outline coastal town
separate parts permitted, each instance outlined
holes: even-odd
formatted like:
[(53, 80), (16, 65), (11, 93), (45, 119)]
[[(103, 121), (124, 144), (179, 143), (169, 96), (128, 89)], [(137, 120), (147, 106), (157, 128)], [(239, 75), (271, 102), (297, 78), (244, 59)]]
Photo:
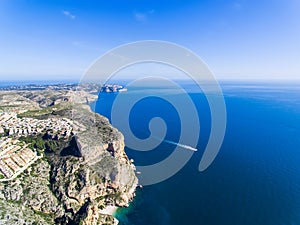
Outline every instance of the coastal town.
[(72, 126), (72, 121), (66, 118), (51, 118), (43, 120), (36, 119), (32, 118), (18, 118), (17, 113), (8, 113), (4, 112), (0, 114), (0, 134), (6, 133), (10, 136), (15, 136), (17, 137), (22, 136), (33, 135), (37, 135), (43, 132), (47, 132), (58, 136), (58, 139), (63, 138), (67, 138), (71, 135), (73, 127)]
[(4, 181), (9, 180), (14, 178), (28, 167), (39, 158), (36, 150), (28, 148), (27, 144), (19, 140), (20, 137), (25, 136), (35, 136), (46, 133), (49, 137), (59, 139), (67, 139), (71, 135), (73, 130), (72, 121), (66, 118), (51, 118), (43, 120), (40, 120), (32, 118), (18, 118), (17, 113), (7, 113), (2, 112), (0, 115), (0, 135), (2, 136), (0, 139), (0, 181)]
[(38, 153), (34, 151), (27, 147), (27, 144), (18, 140), (6, 137), (2, 137), (1, 139), (0, 137), (0, 172), (1, 170), (0, 177), (0, 181), (7, 181), (13, 179), (21, 173), (26, 169), (39, 158), (41, 157), (36, 154)]
[[(96, 101), (103, 85), (83, 84), (79, 86), (67, 84), (59, 85), (28, 85), (7, 87), (0, 89), (0, 208), (5, 209), (0, 216), (0, 224), (45, 224), (58, 224), (62, 225), (71, 224), (116, 224), (117, 220), (112, 215), (110, 208), (128, 206), (129, 202), (133, 199), (138, 182), (133, 161), (129, 160), (124, 150), (125, 143), (122, 134), (110, 124), (106, 118), (93, 112), (89, 104)], [(107, 86), (112, 89), (111, 93), (122, 86)]]
[[(35, 148), (22, 141), (21, 137), (28, 137), (35, 138), (39, 136), (43, 136), (49, 139), (56, 140), (63, 140), (67, 141), (70, 137), (78, 132), (86, 130), (84, 126), (78, 122), (62, 117), (52, 117), (44, 119), (39, 119), (20, 115), (28, 110), (20, 106), (16, 107), (20, 102), (3, 99), (3, 105), (12, 106), (13, 108), (7, 111), (0, 110), (0, 181), (5, 181), (12, 180), (20, 174), (39, 158), (42, 157)], [(123, 92), (128, 90), (121, 85), (115, 84), (92, 85), (90, 84), (82, 84), (78, 86), (71, 84), (65, 84), (61, 85), (28, 85), (4, 88), (5, 91), (40, 91), (37, 93), (51, 94), (51, 92), (58, 93), (63, 90), (70, 91), (77, 90), (76, 93), (83, 94), (82, 99), (90, 98), (94, 95), (88, 95), (86, 91), (90, 93), (101, 92)], [(36, 95), (38, 96), (30, 95), (31, 97), (39, 103), (42, 108), (44, 107), (44, 102), (53, 105), (61, 104), (60, 98), (64, 102), (67, 97), (69, 101), (68, 94), (63, 94), (56, 97), (54, 102), (49, 101), (52, 99), (45, 96)], [(25, 97), (28, 95), (21, 92), (19, 93)], [(21, 103), (23, 104), (23, 100), (21, 99)], [(46, 101), (42, 99), (48, 99)]]
[(127, 88), (125, 88), (121, 85), (115, 84), (105, 84), (100, 88), (100, 92), (110, 93), (119, 92), (126, 92), (127, 90)]
[(43, 91), (47, 90), (54, 91), (62, 91), (60, 90), (69, 91), (74, 91), (78, 92), (82, 91), (92, 93), (104, 92), (108, 93), (113, 92), (126, 92), (127, 88), (122, 85), (118, 84), (105, 84), (85, 83), (79, 84), (73, 83), (75, 84), (57, 84), (41, 85), (33, 84), (14, 86), (9, 86), (0, 88), (0, 89), (4, 90), (25, 91), (23, 90), (38, 91)]

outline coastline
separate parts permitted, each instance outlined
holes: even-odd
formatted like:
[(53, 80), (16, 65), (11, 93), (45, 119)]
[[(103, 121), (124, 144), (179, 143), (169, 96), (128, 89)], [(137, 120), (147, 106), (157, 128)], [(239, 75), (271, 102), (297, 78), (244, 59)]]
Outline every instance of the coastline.
[(113, 216), (115, 219), (115, 216), (119, 207), (115, 206), (106, 206), (105, 208), (100, 210), (99, 212), (100, 214), (109, 215)]
[[(134, 197), (129, 203), (129, 206), (125, 207), (111, 206), (107, 206), (99, 211), (100, 214), (109, 215), (113, 217), (115, 221), (115, 225), (119, 224), (121, 220), (120, 219), (120, 218), (124, 218), (124, 214), (125, 216), (129, 210), (130, 211), (131, 206), (136, 200), (137, 189), (136, 190), (135, 188)], [(97, 112), (96, 111), (96, 106), (98, 99), (98, 95), (96, 94), (92, 94), (97, 96), (97, 99), (94, 101), (92, 101), (87, 104), (92, 112), (102, 116), (104, 116)]]
[(112, 216), (114, 220), (114, 225), (118, 225), (119, 224), (119, 220), (116, 218), (116, 214), (119, 207), (115, 206), (106, 206), (105, 208), (100, 210), (99, 213), (100, 214)]
[[(120, 210), (120, 207), (114, 206), (106, 206), (105, 208), (100, 210), (99, 212), (100, 214), (109, 215), (113, 217), (114, 217), (115, 221), (115, 223), (116, 225), (119, 224), (119, 220), (117, 218), (117, 212), (119, 208)], [(95, 111), (96, 107), (95, 107), (98, 100), (98, 95), (96, 94), (100, 94), (99, 93), (95, 94), (93, 94), (97, 96), (97, 100), (89, 102), (87, 105), (89, 106), (91, 111), (94, 113), (95, 113), (100, 115), (102, 115)]]
[[(31, 188), (31, 180), (25, 181), (26, 185), (19, 185), (17, 195), (31, 200), (28, 205), (34, 205), (38, 212), (51, 211), (59, 213), (50, 215), (46, 218), (50, 220), (60, 220), (63, 225), (73, 221), (79, 221), (85, 224), (92, 224), (96, 220), (103, 224), (108, 224), (115, 225), (119, 223), (116, 215), (118, 207), (126, 207), (134, 197), (138, 181), (135, 172), (135, 167), (125, 154), (124, 149), (124, 138), (122, 134), (110, 124), (107, 118), (96, 112), (95, 105), (97, 102), (98, 95), (81, 92), (79, 97), (73, 105), (64, 102), (63, 97), (69, 102), (75, 101), (75, 95), (73, 90), (66, 90), (60, 91), (59, 86), (57, 90), (39, 90), (33, 91), (33, 95), (27, 95), (32, 92), (30, 90), (18, 91), (4, 91), (1, 95), (1, 105), (5, 105), (8, 101), (11, 108), (4, 108), (5, 111), (14, 110), (18, 112), (24, 108), (24, 99), (26, 99), (28, 116), (40, 116), (44, 119), (49, 117), (54, 118), (62, 118), (60, 117), (72, 118), (76, 122), (75, 126), (76, 136), (69, 141), (68, 146), (75, 146), (77, 143), (77, 148), (72, 150), (81, 152), (80, 157), (74, 158), (72, 152), (67, 153), (69, 157), (62, 157), (61, 151), (67, 149), (64, 145), (56, 149), (50, 161), (41, 161), (34, 174), (28, 173), (23, 176), (35, 179), (35, 176), (40, 177), (39, 174), (44, 171), (51, 171), (51, 173), (46, 172), (43, 182), (38, 182), (34, 188), (36, 189)], [(14, 196), (5, 195), (1, 193), (11, 193), (11, 189), (16, 187), (13, 182), (12, 185), (4, 185), (0, 187), (0, 198), (6, 200), (14, 201)], [(85, 207), (82, 211), (77, 212), (76, 216), (64, 214), (64, 206), (81, 208), (83, 203)], [(95, 125), (102, 133), (100, 134), (92, 129), (84, 129)], [(57, 196), (67, 196), (60, 201), (55, 198), (51, 199), (53, 193)], [(50, 102), (38, 104), (39, 99), (51, 99)], [(76, 186), (75, 181), (84, 179), (88, 182), (79, 183), (82, 186)], [(62, 106), (53, 108), (52, 112), (48, 110), (49, 104)], [(25, 215), (19, 218), (13, 218), (17, 221), (27, 218)], [(104, 156), (98, 161), (91, 161), (98, 156)], [(112, 170), (117, 174), (112, 179), (110, 176)], [(46, 206), (39, 204), (45, 200), (49, 201)], [(27, 190), (27, 182), (31, 192), (22, 190)], [(70, 206), (73, 202), (73, 198), (77, 200), (75, 204)], [(108, 149), (108, 145), (112, 145), (113, 149)], [(38, 214), (34, 220), (40, 219)], [(105, 164), (100, 161), (105, 158)], [(49, 192), (52, 190), (57, 190), (55, 193)], [(43, 196), (36, 193), (43, 193)], [(44, 186), (47, 191), (43, 191)]]
[[(118, 225), (119, 224), (119, 220), (117, 218), (117, 212), (120, 207), (114, 206), (106, 206), (105, 208), (100, 210), (99, 213), (99, 214), (108, 215), (112, 216), (114, 219), (114, 225)], [(89, 106), (91, 111), (94, 113), (101, 115), (102, 114), (97, 113), (95, 109), (97, 108), (95, 107), (98, 99), (98, 95), (97, 94), (93, 94), (97, 96), (97, 100), (89, 102), (87, 105)]]

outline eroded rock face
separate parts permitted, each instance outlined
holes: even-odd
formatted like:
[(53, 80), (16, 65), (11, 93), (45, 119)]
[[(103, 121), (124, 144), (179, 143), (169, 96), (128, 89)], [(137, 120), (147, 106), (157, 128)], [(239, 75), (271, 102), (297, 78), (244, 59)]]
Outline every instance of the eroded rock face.
[[(61, 218), (58, 218), (57, 221), (65, 221), (75, 223), (82, 220), (86, 224), (102, 224), (96, 222), (104, 219), (101, 217), (108, 217), (99, 214), (99, 210), (104, 208), (108, 205), (127, 206), (129, 202), (134, 196), (134, 191), (138, 181), (130, 164), (118, 163), (109, 153), (93, 166), (88, 165), (82, 158), (77, 158), (70, 156), (63, 159), (57, 160), (51, 172), (51, 188), (56, 196), (58, 196), (67, 213)], [(124, 175), (128, 176), (125, 181), (120, 177)], [(115, 177), (111, 177), (113, 171)], [(60, 224), (67, 224), (64, 222)]]
[[(38, 219), (42, 224), (51, 224), (52, 218), (57, 216), (58, 217), (64, 214), (63, 206), (57, 198), (53, 193), (50, 188), (50, 164), (44, 160), (40, 160), (31, 167), (26, 171), (21, 176), (14, 180), (6, 183), (0, 183), (0, 201), (9, 202), (14, 209), (10, 208), (8, 203), (7, 207), (1, 209), (2, 213), (4, 210), (8, 215), (3, 214), (4, 220), (10, 214), (10, 219), (6, 221), (6, 224), (27, 224), (34, 224), (33, 221)], [(14, 216), (18, 218), (14, 223), (9, 222)], [(19, 214), (14, 214), (11, 212), (16, 210), (16, 207), (18, 210)], [(23, 215), (24, 217), (20, 216)]]
[[(128, 206), (129, 202), (133, 198), (138, 181), (135, 175), (135, 167), (128, 158), (124, 151), (124, 137), (118, 130), (111, 126), (108, 120), (104, 117), (90, 111), (89, 106), (79, 105), (75, 105), (74, 107), (62, 110), (50, 115), (43, 115), (43, 118), (50, 117), (66, 117), (72, 120), (77, 127), (74, 131), (74, 136), (68, 144), (58, 145), (63, 149), (59, 149), (55, 152), (47, 153), (44, 158), (39, 160), (16, 179), (5, 183), (0, 183), (0, 202), (11, 201), (7, 207), (14, 207), (19, 209), (20, 219), (10, 218), (6, 219), (7, 224), (34, 224), (37, 220), (39, 224), (59, 224), (63, 225), (72, 224), (83, 224), (87, 225), (106, 224), (116, 224), (116, 220), (111, 215), (102, 215), (99, 211), (109, 205), (116, 206)], [(16, 212), (12, 209), (7, 208), (7, 213), (4, 213), (2, 219), (11, 213)], [(65, 151), (69, 154), (60, 154)], [(76, 150), (72, 155), (72, 149)], [(18, 221), (14, 223), (10, 223), (10, 221)], [(68, 147), (68, 151), (63, 150)]]
[(73, 107), (72, 112), (64, 110), (63, 115), (79, 122), (84, 128), (76, 133), (76, 144), (80, 152), (81, 158), (77, 158), (72, 156), (53, 160), (54, 169), (51, 172), (51, 179), (52, 189), (57, 196), (61, 196), (62, 202), (69, 214), (67, 221), (77, 222), (81, 220), (85, 224), (101, 224), (100, 221), (111, 221), (107, 224), (115, 223), (115, 220), (107, 216), (101, 215), (96, 212), (108, 205), (124, 206), (128, 206), (129, 202), (133, 199), (138, 181), (135, 175), (135, 167), (128, 158), (124, 150), (124, 138), (122, 134), (110, 125), (109, 121), (104, 117), (93, 113), (86, 108), (85, 109)]

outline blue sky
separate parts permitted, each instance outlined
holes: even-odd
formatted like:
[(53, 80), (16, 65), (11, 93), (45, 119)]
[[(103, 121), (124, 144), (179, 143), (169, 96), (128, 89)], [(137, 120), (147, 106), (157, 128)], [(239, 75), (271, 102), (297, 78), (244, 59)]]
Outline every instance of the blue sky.
[(153, 39), (173, 42), (186, 47), (198, 54), (210, 67), (218, 79), (300, 79), (300, 0), (194, 0), (139, 0), (133, 1), (100, 0), (96, 1), (80, 0), (0, 0), (0, 76), (2, 80), (21, 79), (79, 79), (90, 64), (97, 58), (112, 48), (129, 42)]

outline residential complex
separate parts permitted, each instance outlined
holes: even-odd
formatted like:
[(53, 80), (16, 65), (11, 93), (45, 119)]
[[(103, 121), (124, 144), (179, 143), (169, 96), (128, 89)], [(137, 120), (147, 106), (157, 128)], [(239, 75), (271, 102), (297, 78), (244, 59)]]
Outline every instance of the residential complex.
[(85, 129), (76, 123), (74, 127), (72, 121), (66, 118), (50, 118), (42, 120), (31, 118), (19, 118), (16, 113), (10, 112), (11, 113), (2, 112), (0, 115), (0, 135), (2, 136), (0, 139), (0, 181), (8, 180), (14, 178), (23, 171), (37, 159), (38, 157), (36, 152), (27, 147), (27, 144), (18, 140), (19, 137), (24, 136), (36, 136), (42, 134), (42, 135), (47, 133), (49, 138), (55, 138), (59, 139), (63, 138), (67, 139), (69, 137), (73, 134), (73, 126), (76, 130)]
[(3, 137), (1, 138), (0, 139), (0, 171), (4, 178), (5, 179), (0, 179), (1, 180), (7, 180), (15, 177), (23, 171), (30, 165), (38, 158), (37, 154), (33, 150), (29, 149), (25, 143), (8, 137)]
[(0, 134), (6, 132), (10, 136), (19, 136), (36, 135), (44, 132), (48, 132), (54, 135), (58, 135), (59, 138), (64, 137), (69, 137), (72, 132), (72, 121), (66, 118), (51, 118), (43, 120), (40, 120), (32, 118), (18, 118), (16, 113), (0, 113)]

